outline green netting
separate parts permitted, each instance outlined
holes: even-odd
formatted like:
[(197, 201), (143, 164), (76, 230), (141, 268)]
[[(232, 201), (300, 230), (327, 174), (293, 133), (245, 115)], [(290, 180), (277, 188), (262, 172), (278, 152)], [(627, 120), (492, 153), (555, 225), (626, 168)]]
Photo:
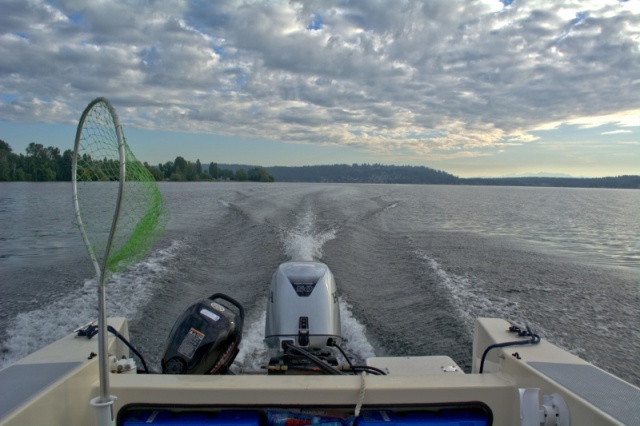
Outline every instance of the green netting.
[[(102, 273), (119, 271), (143, 258), (162, 234), (167, 217), (163, 200), (154, 178), (145, 166), (136, 159), (126, 142), (115, 111), (106, 99), (98, 98), (90, 104), (80, 121), (76, 143), (76, 166), (75, 171), (78, 217), (79, 223), (84, 230), (90, 256), (102, 266), (107, 265)], [(121, 165), (120, 147), (118, 132), (122, 137), (124, 156), (124, 185), (118, 218), (110, 250), (108, 250), (109, 237), (120, 193)]]

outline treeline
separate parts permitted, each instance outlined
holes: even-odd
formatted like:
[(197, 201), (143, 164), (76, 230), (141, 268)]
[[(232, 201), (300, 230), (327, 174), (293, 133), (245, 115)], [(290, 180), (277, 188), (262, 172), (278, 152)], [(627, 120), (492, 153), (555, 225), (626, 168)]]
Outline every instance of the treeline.
[(71, 181), (73, 151), (67, 150), (61, 153), (59, 149), (55, 147), (44, 148), (42, 144), (30, 143), (26, 149), (26, 155), (13, 153), (11, 147), (4, 141), (0, 139), (0, 181)]
[[(30, 143), (26, 149), (26, 154), (15, 154), (8, 143), (0, 139), (0, 181), (71, 181), (73, 154), (72, 150), (67, 150), (62, 153), (55, 147), (45, 147), (40, 144)], [(273, 182), (275, 178), (264, 169), (260, 167), (229, 169), (218, 167), (217, 163), (211, 163), (205, 168), (198, 159), (195, 163), (186, 160), (179, 155), (175, 160), (154, 166), (144, 163), (156, 180), (187, 181), (244, 181)], [(104, 169), (117, 169), (118, 165), (114, 165), (108, 160), (95, 158), (91, 160), (96, 166), (86, 171), (92, 173), (95, 179), (100, 180), (102, 175), (100, 172)]]
[(186, 160), (179, 155), (172, 163), (171, 161), (155, 166), (150, 166), (146, 163), (144, 163), (157, 180), (184, 181), (218, 180), (239, 181), (274, 182), (274, 177), (263, 168), (259, 167), (233, 169), (220, 167), (217, 163), (212, 162), (207, 166), (203, 166), (198, 158), (195, 163)]
[(399, 166), (375, 164), (354, 164), (350, 165), (344, 164), (313, 166), (291, 167), (269, 167), (268, 170), (278, 182), (316, 182), (339, 183), (382, 183), (405, 184), (455, 184), (460, 182), (459, 178), (446, 172), (422, 166)]
[(596, 178), (544, 177), (483, 178), (461, 178), (443, 171), (419, 166), (393, 166), (377, 164), (342, 164), (336, 165), (289, 167), (269, 167), (268, 171), (280, 182), (316, 182), (339, 183), (379, 183), (402, 184), (447, 184), (470, 185), (507, 186), (568, 187), (583, 188), (607, 188), (640, 189), (640, 175), (630, 175)]
[[(270, 167), (266, 169), (261, 167), (240, 165), (220, 165), (213, 162), (203, 166), (198, 158), (195, 163), (178, 156), (175, 160), (154, 166), (144, 163), (156, 180), (181, 181), (220, 181), (297, 182), (355, 183), (428, 184), (443, 184), (556, 187), (640, 189), (640, 176), (634, 175), (594, 178), (546, 177), (481, 178), (460, 178), (446, 172), (422, 166), (398, 166), (375, 164), (344, 164), (294, 167)], [(0, 181), (70, 181), (73, 154), (71, 150), (67, 150), (62, 153), (55, 147), (45, 148), (42, 144), (30, 143), (26, 149), (26, 154), (14, 154), (10, 145), (0, 139)], [(106, 166), (102, 159), (92, 159), (101, 167)]]

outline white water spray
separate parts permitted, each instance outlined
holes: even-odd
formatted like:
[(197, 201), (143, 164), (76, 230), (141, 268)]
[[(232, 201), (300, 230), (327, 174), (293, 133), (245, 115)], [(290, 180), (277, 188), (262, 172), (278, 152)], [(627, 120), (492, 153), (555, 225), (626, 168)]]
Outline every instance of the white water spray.
[[(2, 343), (3, 351), (0, 369), (54, 341), (63, 337), (76, 328), (97, 318), (98, 313), (97, 308), (96, 277), (86, 280), (80, 289), (50, 303), (41, 303), (42, 308), (18, 314), (8, 330), (8, 338)], [(151, 299), (151, 295), (163, 280), (157, 279), (167, 273), (166, 264), (180, 252), (183, 244), (175, 240), (169, 247), (156, 252), (143, 261), (131, 266), (124, 271), (111, 275), (107, 285), (107, 309), (109, 316), (122, 316), (131, 320)]]
[(323, 254), (322, 250), (325, 243), (336, 238), (336, 233), (335, 228), (323, 231), (318, 231), (315, 229), (316, 225), (316, 217), (313, 212), (307, 211), (299, 220), (298, 224), (292, 229), (287, 230), (281, 229), (281, 238), (283, 242), (285, 253), (294, 261), (309, 261), (321, 259)]

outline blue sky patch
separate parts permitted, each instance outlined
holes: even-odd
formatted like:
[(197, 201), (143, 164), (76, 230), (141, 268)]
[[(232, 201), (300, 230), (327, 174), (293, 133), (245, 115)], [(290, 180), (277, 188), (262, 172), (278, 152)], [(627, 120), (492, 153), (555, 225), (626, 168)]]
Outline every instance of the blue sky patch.
[(157, 47), (155, 46), (151, 46), (151, 47), (143, 49), (140, 54), (142, 60), (145, 66), (149, 66), (153, 64), (158, 55)]
[(83, 15), (80, 13), (74, 13), (76, 14), (71, 14), (67, 16), (70, 21), (75, 24), (82, 24), (84, 20)]
[(310, 18), (306, 28), (309, 30), (318, 30), (322, 28), (324, 24), (321, 15), (314, 13)]
[(5, 103), (11, 103), (17, 99), (18, 99), (18, 95), (13, 94), (3, 93), (1, 96), (2, 102)]

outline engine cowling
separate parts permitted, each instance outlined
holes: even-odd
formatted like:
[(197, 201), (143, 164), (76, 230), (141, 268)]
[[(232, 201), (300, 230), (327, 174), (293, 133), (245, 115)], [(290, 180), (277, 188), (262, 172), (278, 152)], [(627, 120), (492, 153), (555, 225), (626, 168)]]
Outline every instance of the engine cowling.
[(241, 305), (229, 296), (217, 293), (192, 305), (179, 317), (170, 333), (162, 359), (162, 369), (164, 374), (226, 374), (238, 352), (242, 334), (244, 315), (244, 311)]
[(332, 341), (340, 345), (342, 340), (339, 305), (335, 280), (328, 266), (320, 262), (306, 261), (302, 262), (287, 262), (280, 265), (273, 275), (270, 286), (265, 329), (265, 341), (270, 357), (281, 357), (284, 352), (283, 346), (285, 342), (304, 349), (315, 351), (330, 349)]

